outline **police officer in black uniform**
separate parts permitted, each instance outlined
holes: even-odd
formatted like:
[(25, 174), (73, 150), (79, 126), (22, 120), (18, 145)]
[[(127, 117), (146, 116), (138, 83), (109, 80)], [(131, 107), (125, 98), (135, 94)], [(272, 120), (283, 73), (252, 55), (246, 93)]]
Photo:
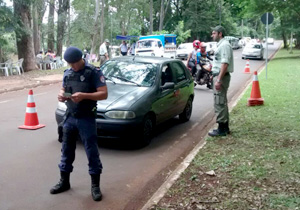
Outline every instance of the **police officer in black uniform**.
[(91, 190), (92, 198), (96, 201), (100, 201), (102, 198), (102, 194), (100, 188), (100, 175), (102, 172), (102, 164), (100, 160), (97, 141), (96, 122), (95, 120), (97, 101), (106, 99), (108, 94), (104, 76), (103, 76), (102, 71), (87, 63), (82, 57), (82, 51), (75, 47), (69, 47), (64, 54), (64, 58), (69, 64), (71, 68), (64, 71), (63, 86), (58, 95), (58, 100), (61, 102), (66, 102), (67, 108), (65, 119), (63, 124), (62, 151), (61, 161), (59, 165), (60, 173), (61, 177), (59, 182), (50, 191), (51, 194), (61, 193), (70, 189), (70, 181), (69, 183), (70, 174), (73, 169), (73, 162), (75, 158), (76, 141), (79, 136), (85, 148), (86, 154), (88, 159), (89, 173), (91, 177)]

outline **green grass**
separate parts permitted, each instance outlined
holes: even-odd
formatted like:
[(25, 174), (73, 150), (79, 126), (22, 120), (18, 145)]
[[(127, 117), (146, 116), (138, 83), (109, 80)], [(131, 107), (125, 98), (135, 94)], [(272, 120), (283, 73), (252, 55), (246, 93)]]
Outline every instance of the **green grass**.
[[(207, 143), (180, 178), (172, 187), (167, 194), (154, 209), (182, 209), (186, 208), (222, 209), (300, 209), (300, 50), (293, 50), (293, 55), (285, 50), (280, 50), (272, 61), (268, 62), (268, 78), (266, 79), (265, 70), (258, 76), (261, 94), (264, 99), (264, 106), (247, 107), (247, 102), (251, 92), (251, 85), (230, 114), (230, 127), (233, 135), (217, 138), (207, 138)], [(204, 173), (214, 169), (217, 175), (212, 178)], [(203, 199), (210, 200), (217, 197), (218, 202), (202, 202)], [(193, 196), (188, 195), (193, 191)], [(185, 207), (181, 208), (183, 203)]]

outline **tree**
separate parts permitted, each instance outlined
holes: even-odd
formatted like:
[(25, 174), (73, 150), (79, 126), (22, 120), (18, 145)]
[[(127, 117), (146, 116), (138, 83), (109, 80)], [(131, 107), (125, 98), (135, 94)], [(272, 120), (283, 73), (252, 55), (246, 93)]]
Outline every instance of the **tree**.
[(23, 62), (24, 71), (29, 71), (37, 68), (36, 64), (35, 63), (35, 59), (32, 34), (32, 30), (31, 20), (32, 22), (31, 13), (31, 9), (30, 11), (32, 0), (22, 1), (24, 0), (14, 0), (13, 3), (14, 11), (14, 15), (17, 21), (15, 30), (17, 43), (18, 56), (20, 60), (20, 58), (24, 58), (24, 64)]
[(7, 33), (11, 33), (12, 29), (13, 30), (12, 26), (14, 23), (13, 18), (13, 14), (11, 10), (7, 7), (4, 5), (2, 0), (0, 0), (0, 62), (4, 62), (7, 58), (6, 59), (6, 54), (5, 47), (9, 45), (9, 41), (6, 35)]
[(164, 22), (165, 15), (169, 5), (170, 0), (167, 0), (166, 7), (165, 4), (165, 0), (161, 0), (160, 15), (159, 30), (159, 31), (163, 30)]
[(94, 22), (94, 29), (92, 37), (91, 49), (90, 53), (93, 54), (94, 54), (95, 51), (97, 38), (98, 34), (98, 30), (96, 30), (100, 27), (98, 27), (99, 23), (98, 20), (99, 22), (99, 0), (95, 0), (95, 5)]
[(55, 2), (54, 0), (50, 0), (49, 4), (49, 8), (48, 23), (48, 37), (47, 48), (53, 51), (55, 50), (54, 47), (54, 41), (55, 43), (54, 36), (54, 16), (55, 6)]
[(153, 31), (153, 0), (150, 0), (150, 11), (149, 15), (150, 23), (150, 30), (149, 31), (151, 35)]
[(57, 31), (57, 53), (55, 53), (59, 56), (63, 56), (62, 55), (63, 39), (65, 34), (66, 26), (68, 11), (70, 7), (70, 0), (58, 0), (59, 4), (58, 5), (58, 14)]

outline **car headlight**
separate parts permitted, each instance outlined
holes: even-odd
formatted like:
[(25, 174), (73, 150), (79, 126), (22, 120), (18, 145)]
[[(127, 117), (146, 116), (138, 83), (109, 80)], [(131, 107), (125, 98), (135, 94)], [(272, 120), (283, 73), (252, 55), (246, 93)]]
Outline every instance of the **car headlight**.
[(105, 113), (106, 116), (110, 118), (117, 119), (134, 119), (136, 116), (134, 112), (132, 111), (109, 111)]
[(58, 102), (57, 110), (58, 109), (64, 111), (66, 111), (67, 108), (65, 103), (61, 102)]

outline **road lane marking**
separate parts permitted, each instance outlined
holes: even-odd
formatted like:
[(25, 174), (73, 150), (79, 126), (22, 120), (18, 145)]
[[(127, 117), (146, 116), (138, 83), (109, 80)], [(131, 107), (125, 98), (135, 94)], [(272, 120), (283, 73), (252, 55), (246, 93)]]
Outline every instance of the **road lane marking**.
[(7, 100), (3, 101), (0, 101), (0, 104), (5, 103), (12, 101), (13, 100)]
[(44, 92), (42, 93), (34, 94), (34, 96), (44, 95), (48, 93), (49, 92)]

